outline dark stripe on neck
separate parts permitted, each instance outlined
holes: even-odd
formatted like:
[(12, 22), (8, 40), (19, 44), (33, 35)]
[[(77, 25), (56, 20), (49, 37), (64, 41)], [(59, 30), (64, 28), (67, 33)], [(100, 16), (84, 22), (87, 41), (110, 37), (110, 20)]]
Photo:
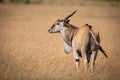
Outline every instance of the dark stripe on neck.
[(70, 34), (69, 39), (65, 38), (63, 38), (66, 43), (70, 46), (72, 47), (72, 41), (78, 31), (78, 28), (73, 28)]

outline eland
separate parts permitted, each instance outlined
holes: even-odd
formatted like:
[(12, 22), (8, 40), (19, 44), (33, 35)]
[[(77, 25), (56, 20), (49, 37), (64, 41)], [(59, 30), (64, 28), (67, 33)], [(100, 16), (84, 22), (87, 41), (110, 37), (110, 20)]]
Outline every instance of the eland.
[(68, 53), (72, 52), (74, 56), (76, 64), (76, 68), (78, 69), (80, 64), (80, 57), (83, 57), (84, 62), (85, 66), (85, 70), (87, 70), (89, 63), (91, 63), (90, 68), (92, 72), (94, 69), (94, 67), (98, 51), (99, 50), (107, 57), (108, 57), (107, 55), (100, 44), (100, 38), (98, 30), (94, 27), (88, 24), (86, 24), (81, 27), (80, 28), (75, 26), (71, 24), (70, 23), (70, 17), (74, 15), (77, 11), (76, 9), (74, 12), (73, 12), (63, 19), (58, 19), (52, 26), (48, 31), (50, 33), (59, 33), (61, 34), (64, 41), (64, 49), (66, 53)]

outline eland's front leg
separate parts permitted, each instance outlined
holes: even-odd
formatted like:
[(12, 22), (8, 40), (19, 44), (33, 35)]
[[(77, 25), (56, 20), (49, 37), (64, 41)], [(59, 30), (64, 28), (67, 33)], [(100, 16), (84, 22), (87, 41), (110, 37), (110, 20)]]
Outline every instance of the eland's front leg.
[(80, 58), (78, 53), (76, 52), (78, 51), (73, 51), (74, 59), (75, 57), (76, 68), (78, 69), (80, 65), (80, 59), (78, 58)]

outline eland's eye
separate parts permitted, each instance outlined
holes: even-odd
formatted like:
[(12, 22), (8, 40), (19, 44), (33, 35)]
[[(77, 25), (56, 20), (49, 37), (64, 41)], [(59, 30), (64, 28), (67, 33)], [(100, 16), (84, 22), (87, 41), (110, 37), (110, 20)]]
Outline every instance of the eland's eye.
[(58, 22), (57, 25), (60, 25)]

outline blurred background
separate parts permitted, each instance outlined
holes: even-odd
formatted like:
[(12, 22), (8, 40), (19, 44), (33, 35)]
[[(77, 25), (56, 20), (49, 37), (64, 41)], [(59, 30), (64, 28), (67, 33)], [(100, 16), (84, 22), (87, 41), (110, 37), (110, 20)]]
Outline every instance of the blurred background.
[[(120, 80), (120, 45), (120, 0), (0, 0), (0, 80)], [(70, 23), (78, 27), (80, 27), (87, 23), (97, 28), (100, 33), (101, 40), (101, 44), (108, 55), (109, 58), (105, 58), (103, 54), (100, 52), (98, 52), (98, 56), (96, 61), (95, 70), (94, 72), (90, 72), (89, 68), (88, 71), (84, 71), (84, 69), (83, 58), (80, 59), (81, 63), (80, 64), (80, 68), (76, 71), (75, 65), (75, 61), (72, 53), (68, 54), (65, 54), (63, 44), (63, 40), (60, 35), (61, 34), (50, 34), (49, 35), (48, 30), (53, 24), (57, 19), (61, 19), (65, 17), (69, 14), (75, 10), (78, 10), (76, 14), (75, 15), (71, 17), (71, 19)]]
[(94, 6), (96, 2), (97, 4), (95, 5), (104, 5), (104, 4), (112, 6), (119, 6), (120, 4), (120, 0), (74, 0), (76, 1), (72, 0), (0, 0), (0, 3), (8, 3), (21, 4), (21, 3), (26, 4), (39, 4), (44, 5), (42, 4), (53, 5), (83, 5), (81, 6), (88, 5), (93, 5), (94, 3)]

